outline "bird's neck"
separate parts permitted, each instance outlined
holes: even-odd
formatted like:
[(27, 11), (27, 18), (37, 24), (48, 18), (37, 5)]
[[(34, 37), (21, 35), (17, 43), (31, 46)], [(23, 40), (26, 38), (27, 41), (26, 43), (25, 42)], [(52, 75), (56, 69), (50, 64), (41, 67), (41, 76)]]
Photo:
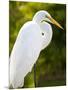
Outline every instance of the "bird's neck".
[(53, 31), (52, 33), (52, 28), (50, 24), (46, 22), (42, 22), (44, 23), (39, 23), (40, 29), (41, 27), (41, 32), (44, 33), (44, 36), (42, 36), (43, 46), (42, 44), (42, 49), (46, 48), (50, 43), (52, 39), (52, 35)]

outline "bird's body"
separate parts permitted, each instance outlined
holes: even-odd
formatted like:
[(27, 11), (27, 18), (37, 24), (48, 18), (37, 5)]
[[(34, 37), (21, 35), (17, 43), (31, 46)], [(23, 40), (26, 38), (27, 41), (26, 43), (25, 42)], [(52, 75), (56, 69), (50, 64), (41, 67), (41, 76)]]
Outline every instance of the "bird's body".
[[(50, 42), (52, 38), (52, 29), (50, 24), (46, 22), (40, 23), (37, 22), (34, 16), (33, 20), (28, 22), (24, 24), (19, 33), (13, 48), (10, 58), (10, 83), (14, 89), (15, 88), (22, 87), (24, 84), (24, 80), (25, 76), (29, 73), (27, 72), (31, 72), (33, 66), (36, 62), (42, 49), (43, 49), (48, 46), (48, 45)], [(41, 12), (46, 13), (45, 11), (41, 11)], [(44, 15), (43, 16), (44, 18)]]

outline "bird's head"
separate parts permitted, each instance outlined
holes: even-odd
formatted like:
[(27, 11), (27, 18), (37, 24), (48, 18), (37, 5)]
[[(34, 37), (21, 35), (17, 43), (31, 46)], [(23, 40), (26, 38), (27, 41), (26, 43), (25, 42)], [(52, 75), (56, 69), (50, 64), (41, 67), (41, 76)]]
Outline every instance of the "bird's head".
[(52, 16), (46, 11), (43, 10), (39, 11), (34, 15), (33, 20), (37, 22), (37, 23), (48, 22), (53, 24), (57, 26), (62, 29), (64, 28), (57, 22), (57, 21), (52, 18)]

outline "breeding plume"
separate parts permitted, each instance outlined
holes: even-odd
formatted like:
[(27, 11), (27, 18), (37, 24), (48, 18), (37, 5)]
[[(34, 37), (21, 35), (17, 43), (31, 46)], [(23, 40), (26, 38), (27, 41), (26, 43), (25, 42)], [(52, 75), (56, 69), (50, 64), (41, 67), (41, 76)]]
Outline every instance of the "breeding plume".
[(43, 11), (38, 11), (34, 16), (32, 20), (33, 21), (29, 21), (22, 26), (20, 30), (15, 43), (13, 49), (11, 53), (10, 60), (10, 85), (14, 88), (23, 87), (24, 85), (24, 79), (26, 75), (30, 72), (31, 72), (31, 71), (39, 56), (41, 51), (49, 45), (51, 41), (52, 37), (52, 28), (50, 24), (51, 23), (57, 26), (62, 29), (63, 29), (59, 23), (54, 20), (50, 14), (46, 11), (42, 10)]

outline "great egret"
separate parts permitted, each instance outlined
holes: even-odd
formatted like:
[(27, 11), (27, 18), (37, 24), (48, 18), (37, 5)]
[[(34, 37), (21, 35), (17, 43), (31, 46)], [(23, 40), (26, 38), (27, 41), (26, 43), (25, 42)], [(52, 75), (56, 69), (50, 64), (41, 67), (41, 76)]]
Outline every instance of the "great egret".
[(41, 10), (42, 11), (38, 11), (34, 16), (32, 20), (33, 21), (30, 21), (24, 24), (21, 29), (18, 35), (12, 51), (10, 58), (10, 86), (11, 84), (13, 88), (15, 88), (22, 87), (24, 84), (24, 77), (29, 73), (27, 72), (31, 72), (32, 68), (36, 62), (38, 58), (41, 51), (42, 50), (48, 46), (51, 41), (52, 37), (52, 28), (50, 24), (50, 23), (54, 24), (60, 28), (63, 29), (59, 23), (55, 21), (52, 17), (47, 11)]

